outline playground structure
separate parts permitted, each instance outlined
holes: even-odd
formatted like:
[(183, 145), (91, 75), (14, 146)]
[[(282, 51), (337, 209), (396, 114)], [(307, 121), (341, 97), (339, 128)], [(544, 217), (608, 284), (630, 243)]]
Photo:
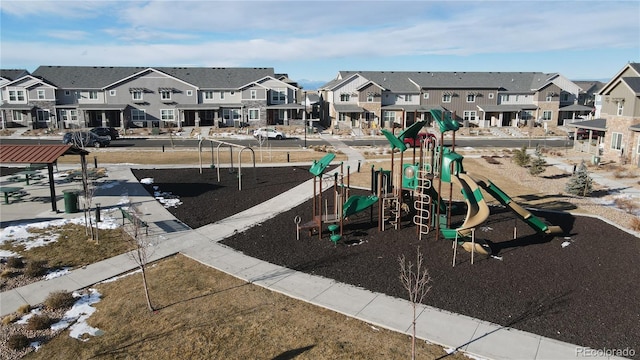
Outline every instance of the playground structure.
[[(433, 136), (421, 144), (419, 161), (415, 161), (415, 149), (413, 164), (402, 164), (402, 191), (408, 190), (413, 192), (415, 212), (413, 222), (417, 227), (419, 236), (426, 234), (434, 226), (436, 230), (436, 240), (441, 234), (445, 239), (452, 240), (455, 254), (455, 246), (459, 244), (472, 253), (490, 254), (491, 249), (484, 245), (476, 242), (475, 229), (487, 220), (491, 212), (483, 195), (482, 189), (497, 200), (538, 233), (545, 235), (557, 235), (563, 232), (559, 226), (550, 226), (511, 199), (508, 195), (486, 177), (465, 172), (463, 166), (463, 156), (455, 152), (455, 133), (459, 128), (459, 123), (437, 110), (431, 110), (431, 115), (439, 127), (440, 133), (440, 141)], [(451, 221), (451, 213), (454, 206), (452, 199), (454, 184), (460, 189), (466, 205), (466, 215), (461, 225), (453, 227)], [(399, 135), (395, 140), (393, 134), (386, 132), (385, 136), (389, 139), (392, 145), (400, 149), (402, 158), (403, 149), (399, 144), (404, 143), (404, 137), (409, 136), (416, 138), (422, 124), (416, 123)], [(452, 144), (450, 148), (443, 147), (444, 137), (448, 131), (452, 131)], [(449, 197), (446, 201), (442, 195), (447, 183)], [(396, 172), (393, 162), (392, 154), (392, 169)], [(436, 181), (437, 189), (433, 186)]]
[[(255, 152), (251, 147), (239, 145), (223, 141), (211, 139), (207, 139), (211, 144), (211, 161), (210, 168), (214, 169), (215, 168), (217, 172), (217, 178), (219, 182), (221, 178), (220, 171), (220, 149), (223, 145), (229, 148), (230, 163), (229, 172), (234, 173), (233, 148), (239, 148), (238, 157), (238, 167), (237, 171), (238, 183), (238, 189), (242, 191), (242, 180), (243, 176), (242, 171), (242, 155), (243, 151), (248, 150), (250, 151), (254, 172), (254, 182), (255, 180), (256, 169)], [(202, 147), (202, 143), (205, 139), (200, 139), (198, 144), (199, 162), (199, 169), (201, 175), (203, 170)], [(214, 143), (218, 144), (215, 151), (217, 164), (214, 160)]]
[[(374, 195), (365, 196), (357, 195), (350, 195), (349, 172), (349, 166), (347, 166), (346, 179), (345, 184), (344, 164), (340, 162), (339, 171), (330, 174), (326, 174), (326, 170), (335, 157), (331, 152), (318, 161), (314, 161), (309, 171), (314, 175), (313, 180), (312, 219), (304, 224), (300, 224), (300, 220), (297, 216), (295, 220), (298, 239), (300, 230), (309, 230), (311, 236), (316, 231), (320, 240), (322, 237), (323, 224), (330, 224), (327, 229), (331, 232), (330, 239), (336, 244), (343, 236), (344, 222), (348, 217), (359, 213), (369, 208), (378, 201), (378, 197)], [(326, 183), (333, 184), (333, 197), (331, 207), (329, 204), (329, 199), (324, 199), (324, 204), (322, 192), (325, 190), (322, 185)]]
[[(402, 226), (402, 212), (413, 213), (411, 221), (416, 227), (417, 236), (421, 239), (434, 228), (436, 240), (441, 236), (453, 242), (454, 262), (457, 245), (472, 253), (472, 263), (474, 253), (491, 254), (491, 249), (480, 241), (476, 241), (475, 230), (489, 218), (490, 210), (482, 191), (490, 195), (542, 236), (563, 234), (563, 230), (557, 226), (550, 226), (517, 203), (489, 179), (483, 176), (465, 172), (463, 165), (463, 156), (455, 152), (455, 133), (459, 128), (460, 124), (438, 110), (430, 110), (432, 117), (439, 127), (440, 139), (429, 133), (413, 151), (410, 162), (405, 163), (406, 139), (418, 140), (422, 129), (428, 121), (417, 121), (397, 135), (387, 129), (381, 131), (391, 146), (391, 170), (372, 170), (371, 183), (371, 196), (349, 196), (348, 174), (346, 187), (341, 163), (339, 173), (334, 173), (334, 204), (332, 214), (327, 205), (322, 209), (322, 180), (325, 170), (334, 157), (329, 154), (318, 162), (314, 162), (310, 170), (314, 177), (313, 220), (301, 226), (298, 223), (298, 231), (304, 228), (316, 231), (321, 239), (323, 223), (330, 223), (331, 240), (335, 243), (342, 237), (344, 220), (349, 216), (370, 208), (377, 203), (379, 231), (385, 231), (389, 226), (398, 229)], [(454, 226), (451, 219), (452, 211), (456, 209), (453, 199), (454, 184), (460, 190), (467, 210), (462, 224)], [(445, 133), (452, 131), (452, 146), (443, 147)], [(396, 162), (396, 152), (401, 158)], [(514, 227), (514, 239), (518, 231)], [(443, 193), (449, 194), (445, 199)]]

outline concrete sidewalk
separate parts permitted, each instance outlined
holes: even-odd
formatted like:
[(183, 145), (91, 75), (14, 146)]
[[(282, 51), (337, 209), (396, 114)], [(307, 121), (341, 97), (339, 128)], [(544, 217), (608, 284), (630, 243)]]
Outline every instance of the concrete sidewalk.
[[(309, 199), (312, 194), (312, 181), (305, 182), (266, 202), (216, 223), (192, 230), (177, 220), (157, 201), (149, 195), (127, 167), (109, 166), (109, 178), (104, 181), (113, 185), (102, 188), (98, 193), (95, 201), (108, 208), (118, 207), (124, 193), (142, 211), (144, 220), (152, 225), (151, 233), (157, 240), (150, 262), (179, 252), (197, 261), (249, 282), (322, 307), (330, 309), (375, 325), (409, 335), (413, 319), (411, 304), (407, 301), (346, 284), (281, 267), (250, 257), (223, 245), (219, 241), (235, 233), (254, 226)], [(420, 306), (417, 321), (417, 334), (418, 338), (479, 357), (491, 359), (560, 359), (576, 357), (581, 347), (426, 306)], [(137, 265), (126, 253), (73, 271), (65, 276), (0, 293), (0, 314), (5, 315), (14, 311), (22, 304), (40, 304), (50, 293), (58, 290), (75, 291), (135, 269)], [(33, 213), (47, 215), (41, 204), (25, 203), (25, 210), (20, 210), (12, 205), (2, 208), (3, 223), (6, 215), (16, 222), (34, 218)], [(354, 170), (362, 156), (333, 137), (326, 139), (350, 157), (346, 163)], [(49, 210), (50, 217), (79, 216), (70, 214), (52, 214)]]

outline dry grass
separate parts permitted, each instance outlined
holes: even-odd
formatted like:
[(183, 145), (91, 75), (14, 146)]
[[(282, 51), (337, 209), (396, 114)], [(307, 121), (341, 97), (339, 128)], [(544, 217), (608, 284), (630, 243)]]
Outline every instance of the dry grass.
[[(34, 359), (51, 359), (62, 353), (67, 358), (152, 358), (157, 360), (168, 359), (350, 359), (405, 359), (410, 357), (410, 336), (382, 329), (338, 313), (311, 305), (245, 282), (179, 255), (160, 261), (148, 270), (151, 298), (158, 311), (150, 312), (146, 310), (141, 277), (137, 274), (97, 286), (103, 300), (94, 305), (98, 310), (89, 320), (89, 325), (104, 331), (104, 335), (81, 342), (62, 333), (28, 357)], [(417, 352), (417, 359), (433, 359), (445, 355), (443, 348), (420, 341)], [(446, 359), (464, 359), (464, 355), (454, 354)]]
[[(205, 149), (201, 154), (195, 149), (165, 149), (164, 153), (162, 149), (154, 150), (129, 150), (125, 151), (109, 149), (92, 150), (87, 159), (88, 162), (94, 162), (94, 156), (99, 164), (158, 164), (199, 165), (201, 160), (204, 167), (208, 167), (212, 162), (225, 164), (230, 162), (230, 154), (228, 148), (220, 150), (219, 154), (214, 150), (213, 157), (210, 149)], [(255, 149), (255, 160), (256, 164), (265, 163), (311, 162), (322, 157), (322, 153), (314, 150), (292, 149), (279, 149)], [(253, 161), (250, 151), (243, 151), (241, 160), (243, 164), (250, 165)], [(79, 164), (78, 157), (61, 157), (58, 163)], [(346, 161), (347, 157), (342, 154), (337, 154), (336, 161)], [(236, 150), (233, 154), (233, 161), (237, 165), (239, 155)]]

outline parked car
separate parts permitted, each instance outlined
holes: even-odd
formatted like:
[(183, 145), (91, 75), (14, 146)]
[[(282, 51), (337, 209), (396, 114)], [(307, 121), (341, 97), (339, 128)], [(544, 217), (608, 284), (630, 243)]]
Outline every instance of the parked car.
[(95, 127), (97, 128), (92, 128), (90, 131), (99, 136), (106, 136), (110, 137), (111, 140), (115, 140), (119, 138), (119, 134), (118, 130), (112, 127)]
[(69, 144), (73, 145), (77, 147), (96, 147), (96, 148), (108, 146), (111, 140), (109, 136), (100, 136), (90, 131), (77, 131), (75, 132), (69, 132), (65, 133), (62, 140), (63, 144)]
[(431, 137), (435, 138), (435, 135), (430, 133), (424, 133), (422, 132), (417, 134), (417, 138), (416, 139), (412, 138), (404, 138), (404, 142), (407, 147), (411, 147), (418, 146), (424, 142), (427, 137)]
[(259, 128), (253, 132), (253, 136), (257, 138), (261, 137), (266, 138), (271, 138), (279, 140), (286, 138), (285, 134), (275, 129), (271, 128)]

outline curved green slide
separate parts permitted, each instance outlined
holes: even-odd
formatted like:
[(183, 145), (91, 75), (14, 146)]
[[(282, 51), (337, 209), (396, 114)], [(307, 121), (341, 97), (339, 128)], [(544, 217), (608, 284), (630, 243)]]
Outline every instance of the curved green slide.
[(554, 235), (563, 233), (562, 227), (556, 226), (550, 226), (546, 224), (539, 218), (515, 202), (503, 191), (487, 178), (479, 175), (470, 175), (474, 180), (479, 185), (503, 205), (516, 214), (526, 223), (537, 232), (541, 232)]
[(357, 195), (353, 195), (348, 198), (343, 207), (343, 217), (346, 218), (367, 209), (378, 201), (378, 197), (374, 195), (365, 196)]

